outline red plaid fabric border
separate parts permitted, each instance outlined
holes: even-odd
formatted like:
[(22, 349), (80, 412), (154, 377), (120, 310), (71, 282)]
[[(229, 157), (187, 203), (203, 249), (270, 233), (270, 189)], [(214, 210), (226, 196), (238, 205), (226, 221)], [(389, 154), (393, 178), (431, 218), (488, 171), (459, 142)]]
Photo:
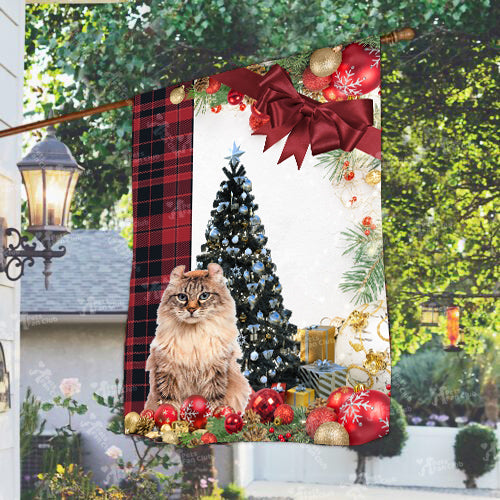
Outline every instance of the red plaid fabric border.
[[(124, 386), (124, 411), (142, 411), (148, 394), (149, 382), (145, 366), (149, 351), (149, 346), (155, 334), (157, 309), (171, 271), (175, 266), (183, 264), (190, 269), (191, 253), (192, 162), (193, 154), (193, 100), (186, 100), (179, 105), (172, 105), (168, 97), (173, 87), (151, 91), (135, 97), (133, 109), (133, 143), (132, 170), (134, 243), (127, 330), (125, 345)], [(186, 88), (191, 85), (187, 81)]]

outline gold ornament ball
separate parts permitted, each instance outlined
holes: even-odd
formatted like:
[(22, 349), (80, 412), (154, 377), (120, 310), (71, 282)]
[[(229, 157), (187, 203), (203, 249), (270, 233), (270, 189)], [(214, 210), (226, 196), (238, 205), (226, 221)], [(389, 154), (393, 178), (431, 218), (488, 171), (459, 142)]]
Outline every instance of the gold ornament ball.
[(309, 65), (312, 73), (318, 77), (325, 77), (334, 73), (339, 66), (342, 60), (342, 55), (339, 48), (322, 48), (322, 49), (315, 50), (311, 56)]
[(157, 431), (150, 431), (144, 436), (151, 439), (155, 439), (159, 437), (160, 437), (160, 433)]
[(314, 443), (317, 444), (329, 445), (344, 446), (349, 446), (349, 434), (342, 425), (337, 422), (325, 422), (319, 426), (315, 433), (314, 438)]
[(170, 94), (170, 100), (172, 104), (176, 105), (181, 103), (184, 99), (186, 94), (183, 85), (172, 90)]
[(173, 428), (169, 425), (171, 424), (163, 424), (160, 429), (160, 432), (162, 433), (173, 430), (171, 429)]
[(132, 434), (136, 432), (138, 423), (140, 418), (139, 414), (135, 412), (128, 412), (124, 419), (125, 433), (126, 434)]
[(371, 170), (365, 177), (365, 182), (370, 185), (374, 185), (378, 184), (381, 180), (381, 172), (378, 170)]
[(171, 444), (175, 445), (179, 443), (179, 439), (177, 434), (173, 431), (169, 431), (162, 433), (162, 440), (164, 443)]

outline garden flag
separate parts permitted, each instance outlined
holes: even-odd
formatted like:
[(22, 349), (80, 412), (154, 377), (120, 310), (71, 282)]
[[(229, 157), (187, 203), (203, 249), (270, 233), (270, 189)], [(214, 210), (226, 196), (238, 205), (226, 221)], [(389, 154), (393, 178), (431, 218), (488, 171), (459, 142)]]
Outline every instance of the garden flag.
[(283, 441), (337, 445), (359, 445), (389, 433), (390, 391), (390, 344), (384, 281), (381, 208), (380, 57), (378, 39), (370, 39), (220, 73), (135, 96), (133, 110), (133, 189), (134, 243), (125, 357), (125, 432), (141, 434), (150, 439), (187, 446), (206, 443), (245, 441)]

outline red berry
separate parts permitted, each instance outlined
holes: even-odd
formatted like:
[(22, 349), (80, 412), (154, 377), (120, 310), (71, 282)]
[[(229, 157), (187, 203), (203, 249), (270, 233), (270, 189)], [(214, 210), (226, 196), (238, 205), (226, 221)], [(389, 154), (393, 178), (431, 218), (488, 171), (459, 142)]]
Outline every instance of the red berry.
[(391, 384), (387, 384), (386, 387), (387, 390), (391, 390)]
[(367, 216), (363, 218), (362, 223), (363, 226), (371, 226), (372, 224), (372, 218), (369, 216)]
[(215, 113), (219, 113), (221, 111), (222, 107), (223, 106), (219, 105), (215, 107), (210, 108), (212, 109), (210, 110)]
[(244, 111), (246, 108), (246, 104), (242, 103), (241, 103), (239, 107), (240, 111)]
[(350, 163), (347, 159), (344, 163), (344, 166), (348, 167)]
[(364, 231), (364, 234), (368, 236), (369, 234), (370, 236), (370, 230), (368, 229)]
[(235, 89), (231, 89), (228, 93), (227, 100), (229, 104), (234, 105), (238, 105), (243, 101), (244, 95), (236, 90)]
[(353, 202), (357, 201), (357, 197), (355, 196), (353, 196), (352, 199)]
[(377, 227), (375, 226), (377, 225), (373, 224), (369, 227), (373, 230)]
[(353, 170), (349, 171), (344, 174), (344, 178), (348, 181), (351, 181), (354, 177), (355, 175)]
[(387, 394), (388, 398), (389, 397), (391, 396), (391, 392), (389, 391)]
[(269, 432), (272, 433), (274, 433), (274, 429), (272, 426), (270, 429), (269, 427)]
[(286, 433), (285, 437), (288, 439), (292, 438), (291, 437), (291, 433), (287, 432), (289, 433)]
[(278, 437), (280, 440), (284, 439), (284, 437), (281, 433)]

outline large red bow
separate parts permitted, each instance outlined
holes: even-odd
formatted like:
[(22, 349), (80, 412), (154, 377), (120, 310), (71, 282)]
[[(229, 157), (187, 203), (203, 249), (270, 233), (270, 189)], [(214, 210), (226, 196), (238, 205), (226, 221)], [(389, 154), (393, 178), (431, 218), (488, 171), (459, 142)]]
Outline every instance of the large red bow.
[(373, 124), (373, 105), (371, 99), (322, 103), (301, 94), (296, 91), (287, 73), (278, 65), (274, 65), (264, 77), (260, 84), (260, 90), (256, 106), (259, 112), (269, 115), (270, 121), (257, 130), (253, 135), (267, 135), (264, 151), (289, 134), (278, 163), (293, 155), (300, 169), (309, 144), (314, 155), (340, 148), (346, 151), (352, 151), (365, 133), (367, 128)]

